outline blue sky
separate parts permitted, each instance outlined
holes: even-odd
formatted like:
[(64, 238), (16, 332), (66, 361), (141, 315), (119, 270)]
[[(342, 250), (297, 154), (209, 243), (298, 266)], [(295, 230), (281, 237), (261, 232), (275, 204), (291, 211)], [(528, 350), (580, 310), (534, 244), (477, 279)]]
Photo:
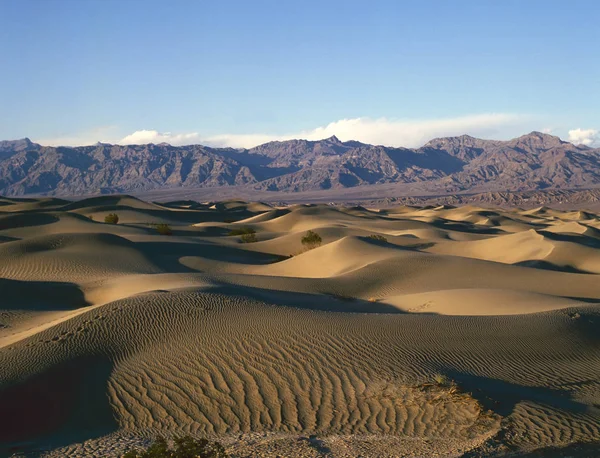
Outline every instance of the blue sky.
[(436, 136), (467, 133), (488, 138), (510, 138), (534, 130), (545, 130), (565, 138), (594, 145), (600, 128), (600, 1), (509, 1), (274, 1), (0, 0), (0, 63), (0, 140), (27, 137), (48, 144), (88, 144), (97, 141), (147, 143), (160, 142), (247, 146), (269, 140), (294, 137), (317, 138), (335, 134), (342, 138), (394, 145), (416, 146)]

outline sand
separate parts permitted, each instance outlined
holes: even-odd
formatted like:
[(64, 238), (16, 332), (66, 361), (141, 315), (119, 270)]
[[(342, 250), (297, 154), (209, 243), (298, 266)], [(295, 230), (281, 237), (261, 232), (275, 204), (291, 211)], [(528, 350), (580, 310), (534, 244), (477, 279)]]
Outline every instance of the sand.
[[(20, 453), (49, 456), (120, 456), (128, 446), (145, 444), (154, 436), (186, 433), (220, 439), (232, 456), (367, 457), (424, 456), (526, 456), (595, 456), (600, 442), (600, 216), (590, 212), (549, 210), (492, 210), (474, 207), (341, 208), (324, 205), (298, 205), (282, 208), (240, 201), (147, 203), (129, 196), (106, 196), (71, 202), (55, 199), (0, 199), (0, 457)], [(309, 229), (322, 236), (322, 245), (308, 251), (300, 241)], [(230, 230), (254, 228), (258, 242), (242, 243)], [(170, 224), (172, 236), (158, 234), (155, 224)], [(117, 212), (120, 224), (104, 224), (105, 215)]]

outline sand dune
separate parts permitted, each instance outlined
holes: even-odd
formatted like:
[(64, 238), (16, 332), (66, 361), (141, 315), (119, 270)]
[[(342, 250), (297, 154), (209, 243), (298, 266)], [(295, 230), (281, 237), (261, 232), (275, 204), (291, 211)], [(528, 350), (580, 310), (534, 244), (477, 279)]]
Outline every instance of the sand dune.
[[(0, 402), (3, 412), (0, 428), (0, 455), (47, 450), (46, 456), (118, 456), (125, 448), (159, 434), (187, 433), (219, 437), (233, 456), (496, 456), (585, 444), (586, 449), (600, 445), (600, 226), (597, 214), (543, 209), (506, 211), (472, 207), (339, 208), (322, 205), (299, 205), (283, 208), (241, 201), (148, 203), (128, 196), (103, 196), (72, 203), (55, 199), (0, 199)], [(320, 233), (323, 245), (307, 251), (300, 241), (309, 229)], [(258, 242), (246, 243), (228, 232), (244, 227), (255, 229)], [(169, 223), (173, 235), (160, 235), (153, 225)], [(107, 213), (119, 213), (118, 225), (102, 223)]]

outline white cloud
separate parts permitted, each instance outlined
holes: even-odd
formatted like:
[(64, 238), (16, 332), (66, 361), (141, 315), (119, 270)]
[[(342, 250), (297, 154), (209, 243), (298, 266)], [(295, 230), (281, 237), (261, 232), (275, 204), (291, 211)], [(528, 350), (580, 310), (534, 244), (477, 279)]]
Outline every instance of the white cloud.
[(450, 118), (414, 120), (398, 120), (383, 118), (376, 119), (366, 118), (343, 119), (315, 129), (282, 135), (256, 134), (225, 134), (209, 136), (203, 136), (196, 132), (180, 134), (163, 133), (153, 130), (139, 130), (116, 142), (120, 144), (138, 144), (166, 142), (175, 145), (193, 144), (197, 143), (212, 146), (251, 147), (271, 141), (282, 141), (292, 139), (318, 140), (336, 135), (341, 141), (357, 140), (365, 143), (412, 147), (419, 146), (436, 137), (467, 134), (483, 137), (508, 137), (509, 130), (514, 135), (523, 133), (522, 123), (529, 118), (521, 115), (494, 113)]
[(60, 136), (48, 138), (32, 138), (32, 141), (45, 146), (80, 146), (91, 145), (100, 142), (110, 143), (115, 141), (117, 126), (104, 126), (77, 134), (68, 134)]
[(261, 134), (233, 134), (203, 135), (198, 132), (173, 133), (154, 130), (139, 130), (125, 136), (119, 135), (116, 127), (105, 127), (74, 135), (67, 135), (55, 138), (33, 139), (41, 144), (53, 146), (62, 145), (90, 145), (99, 141), (107, 143), (128, 144), (168, 143), (176, 146), (192, 144), (200, 144), (218, 147), (251, 147), (271, 141), (282, 141), (292, 139), (320, 140), (335, 135), (342, 141), (355, 140), (366, 143), (393, 146), (418, 147), (435, 137), (453, 136), (467, 134), (477, 137), (500, 139), (509, 139), (532, 130), (537, 126), (531, 125), (533, 118), (522, 115), (502, 113), (490, 113), (448, 118), (426, 119), (353, 118), (349, 119), (342, 119), (314, 129), (287, 133), (283, 135)]
[(125, 137), (116, 143), (123, 144), (147, 144), (152, 143), (157, 144), (165, 142), (174, 145), (185, 145), (201, 143), (201, 136), (197, 133), (171, 134), (170, 132), (160, 133), (155, 130), (139, 130)]
[(577, 145), (582, 144), (588, 146), (593, 146), (600, 145), (600, 138), (599, 131), (594, 129), (586, 129), (576, 128), (578, 129), (569, 130), (568, 135), (568, 141)]

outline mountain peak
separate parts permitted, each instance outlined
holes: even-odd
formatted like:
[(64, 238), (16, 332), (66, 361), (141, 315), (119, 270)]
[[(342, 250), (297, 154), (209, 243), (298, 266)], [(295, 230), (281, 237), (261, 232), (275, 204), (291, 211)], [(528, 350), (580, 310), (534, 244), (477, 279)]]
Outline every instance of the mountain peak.
[(533, 131), (515, 139), (510, 142), (516, 144), (526, 144), (530, 146), (533, 146), (545, 148), (549, 148), (561, 145), (567, 143), (562, 140), (557, 136), (552, 135), (547, 133), (543, 133), (538, 131)]
[(326, 139), (323, 140), (325, 141), (338, 144), (342, 143), (338, 138), (338, 137), (334, 135)]
[(538, 131), (533, 131), (520, 137), (519, 138), (531, 137), (547, 139), (559, 139), (559, 137), (552, 135), (551, 134)]
[(13, 140), (0, 141), (0, 148), (7, 149), (13, 149), (18, 150), (30, 147), (36, 145), (28, 138), (26, 137), (21, 139)]
[(487, 140), (479, 139), (466, 134), (458, 136), (450, 137), (441, 137), (435, 138), (426, 143), (423, 147), (434, 147), (449, 146), (453, 145), (458, 146), (478, 146), (485, 142), (490, 142)]

